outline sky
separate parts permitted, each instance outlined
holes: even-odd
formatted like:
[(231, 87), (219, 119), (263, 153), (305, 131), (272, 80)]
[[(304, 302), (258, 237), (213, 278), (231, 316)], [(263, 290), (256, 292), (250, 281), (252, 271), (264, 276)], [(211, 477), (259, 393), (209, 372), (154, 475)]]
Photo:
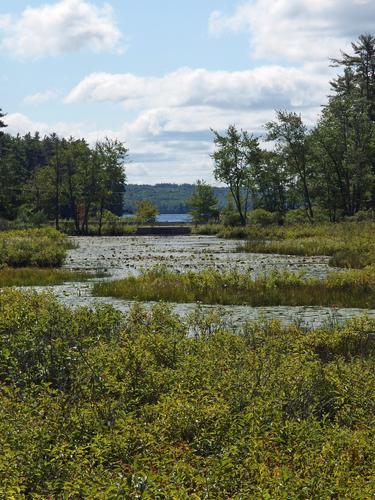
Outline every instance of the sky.
[(126, 170), (129, 183), (194, 182), (198, 179), (214, 182), (212, 171), (213, 130), (222, 130), (233, 124), (260, 137), (264, 132), (263, 124), (272, 119), (276, 109), (286, 109), (300, 113), (308, 125), (313, 125), (329, 92), (329, 82), (337, 70), (330, 67), (330, 57), (336, 57), (363, 33), (373, 33), (375, 22), (375, 0), (61, 0), (0, 0), (0, 106), (7, 114), (8, 131), (15, 134), (39, 131), (41, 135), (56, 132), (61, 136), (85, 137), (91, 144), (106, 137), (116, 138), (124, 142), (131, 152)]

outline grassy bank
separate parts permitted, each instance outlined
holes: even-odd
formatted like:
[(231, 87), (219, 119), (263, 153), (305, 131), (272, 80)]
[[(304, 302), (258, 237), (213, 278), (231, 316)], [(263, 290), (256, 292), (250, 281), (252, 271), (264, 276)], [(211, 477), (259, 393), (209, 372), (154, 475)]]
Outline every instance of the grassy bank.
[(195, 234), (213, 234), (223, 238), (242, 239), (248, 240), (237, 247), (239, 252), (262, 253), (305, 256), (316, 256), (323, 255), (331, 257), (330, 265), (337, 267), (360, 269), (375, 263), (375, 222), (344, 222), (337, 224), (328, 223), (314, 224), (303, 224), (287, 226), (275, 226), (262, 227), (258, 226), (236, 227), (228, 227), (217, 225), (200, 226), (194, 229)]
[(103, 273), (96, 274), (84, 272), (71, 271), (62, 269), (25, 268), (15, 268), (5, 267), (0, 269), (0, 288), (16, 286), (46, 286), (57, 285), (66, 282), (74, 282), (83, 281), (97, 277), (102, 277)]
[(246, 243), (238, 247), (239, 251), (258, 253), (275, 253), (289, 255), (303, 255), (307, 256), (322, 255), (331, 256), (330, 265), (338, 267), (360, 269), (375, 263), (375, 223), (356, 223), (328, 224), (317, 226), (301, 226), (281, 228), (275, 228), (266, 230), (249, 232)]
[[(224, 330), (220, 325), (198, 320), (191, 326), (173, 315), (165, 305), (158, 305), (149, 313), (137, 305), (126, 318), (109, 308), (69, 310), (48, 296), (9, 291), (0, 294), (0, 498), (370, 498), (374, 492), (375, 426), (375, 359), (373, 335), (375, 324), (365, 318), (354, 320), (344, 326), (307, 333), (296, 326), (282, 327), (277, 323), (249, 324), (239, 336)], [(192, 326), (196, 335), (189, 337)]]
[(0, 232), (0, 265), (5, 265), (13, 267), (24, 267), (28, 266), (43, 267), (58, 267), (62, 265), (65, 259), (68, 249), (72, 247), (68, 237), (57, 231), (51, 228), (39, 229), (7, 231)]
[(265, 306), (276, 306), (280, 305), (293, 306), (325, 306), (375, 308), (375, 267), (369, 267), (362, 270), (353, 270), (342, 273), (331, 273), (325, 280), (305, 279), (300, 275), (285, 271), (281, 272), (272, 272), (266, 276), (261, 276), (254, 279), (248, 274), (242, 274), (235, 271), (223, 272), (211, 269), (196, 273), (190, 272), (182, 274), (170, 272), (163, 268), (156, 268), (145, 272), (139, 276), (131, 276), (127, 278), (110, 282), (95, 283), (93, 293), (98, 296), (110, 296), (123, 299), (143, 301), (165, 301), (183, 303), (201, 302), (207, 304)]

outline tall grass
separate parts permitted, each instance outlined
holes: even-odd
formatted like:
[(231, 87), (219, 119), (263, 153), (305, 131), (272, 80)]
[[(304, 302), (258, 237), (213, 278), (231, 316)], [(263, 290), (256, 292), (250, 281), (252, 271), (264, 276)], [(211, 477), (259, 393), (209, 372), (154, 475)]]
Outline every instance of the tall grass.
[(103, 273), (94, 273), (72, 271), (63, 269), (46, 269), (34, 267), (35, 268), (17, 268), (5, 267), (0, 269), (0, 288), (16, 286), (46, 286), (57, 285), (66, 282), (74, 282), (85, 281), (97, 277), (103, 277)]
[(375, 263), (375, 223), (369, 222), (355, 223), (347, 222), (338, 224), (302, 225), (294, 226), (263, 228), (256, 229), (252, 228), (247, 229), (247, 240), (245, 244), (238, 246), (237, 250), (241, 252), (282, 254), (287, 255), (297, 255), (314, 256), (322, 255), (331, 256), (330, 265), (336, 267), (360, 269)]
[(73, 246), (68, 237), (57, 231), (51, 228), (44, 229), (18, 230), (0, 232), (0, 265), (7, 265), (13, 267), (58, 267), (62, 265), (66, 257), (67, 250)]
[(302, 275), (283, 271), (274, 271), (267, 275), (261, 276), (254, 279), (248, 274), (242, 274), (236, 271), (223, 272), (211, 269), (196, 273), (190, 272), (183, 274), (175, 273), (159, 267), (145, 272), (139, 276), (133, 276), (110, 282), (95, 283), (93, 293), (98, 296), (110, 296), (123, 299), (143, 301), (165, 301), (181, 303), (202, 302), (208, 304), (266, 306), (288, 305), (293, 306), (305, 306), (310, 305), (348, 307), (375, 308), (375, 267), (369, 267), (361, 271), (355, 270), (344, 273), (331, 273), (326, 280), (304, 279)]

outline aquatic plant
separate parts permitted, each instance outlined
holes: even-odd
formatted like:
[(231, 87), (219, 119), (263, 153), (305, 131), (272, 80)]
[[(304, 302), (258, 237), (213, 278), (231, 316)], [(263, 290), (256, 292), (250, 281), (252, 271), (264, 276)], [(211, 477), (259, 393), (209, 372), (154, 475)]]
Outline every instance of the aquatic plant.
[(369, 267), (362, 270), (354, 270), (343, 273), (332, 273), (324, 280), (312, 279), (305, 279), (302, 274), (298, 274), (287, 271), (273, 271), (266, 275), (260, 275), (253, 278), (250, 272), (244, 273), (233, 270), (225, 272), (214, 269), (209, 269), (199, 272), (175, 273), (161, 266), (145, 271), (139, 275), (109, 282), (99, 282), (94, 285), (93, 294), (97, 296), (108, 296), (130, 300), (145, 301), (166, 301), (180, 303), (188, 303), (201, 302), (208, 304), (266, 306), (286, 305), (291, 306), (303, 306), (308, 305), (350, 307), (375, 308), (375, 267)]
[(334, 267), (351, 268), (362, 268), (375, 263), (375, 224), (371, 222), (347, 222), (339, 224), (304, 225), (253, 229), (247, 228), (246, 243), (238, 246), (237, 250), (241, 252), (262, 253), (274, 253), (288, 255), (303, 255), (307, 256), (322, 255), (331, 256), (330, 265)]
[(66, 282), (74, 282), (85, 281), (97, 277), (102, 277), (106, 275), (103, 273), (93, 273), (78, 271), (73, 271), (65, 269), (37, 268), (18, 268), (4, 267), (0, 269), (0, 288), (16, 286), (46, 286), (57, 285)]

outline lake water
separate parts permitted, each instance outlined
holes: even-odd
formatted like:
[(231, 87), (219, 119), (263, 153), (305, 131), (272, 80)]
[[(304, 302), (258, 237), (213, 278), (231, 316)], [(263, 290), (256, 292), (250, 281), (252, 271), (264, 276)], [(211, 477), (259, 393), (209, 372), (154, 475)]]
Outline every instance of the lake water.
[(159, 214), (157, 217), (157, 222), (166, 223), (166, 222), (175, 223), (187, 223), (192, 221), (192, 218), (190, 214)]
[[(65, 267), (77, 270), (94, 270), (101, 269), (107, 271), (110, 275), (109, 279), (116, 279), (135, 274), (139, 274), (142, 270), (162, 264), (171, 270), (180, 272), (189, 271), (198, 271), (209, 268), (221, 270), (235, 269), (249, 273), (253, 276), (269, 272), (273, 269), (287, 269), (293, 272), (304, 271), (308, 277), (324, 278), (333, 269), (328, 266), (328, 257), (310, 257), (241, 253), (235, 251), (240, 240), (222, 240), (212, 236), (200, 236), (192, 235), (168, 237), (140, 236), (110, 237), (79, 237), (73, 239), (77, 247), (69, 252)], [(339, 322), (366, 312), (359, 309), (333, 309), (325, 307), (266, 307), (256, 308), (248, 306), (222, 306), (220, 309), (227, 323), (234, 327), (240, 326), (247, 320), (263, 318), (268, 319), (277, 319), (286, 324), (296, 322), (307, 327), (316, 327), (325, 323)], [(126, 313), (134, 302), (116, 299), (93, 297), (91, 293), (94, 280), (89, 282), (71, 283), (49, 287), (37, 287), (38, 291), (51, 291), (65, 304), (72, 307), (81, 306), (93, 306), (97, 304), (109, 304)], [(173, 304), (174, 311), (182, 315), (189, 314), (196, 308), (197, 304)], [(211, 311), (215, 306), (202, 306), (203, 310)], [(369, 311), (369, 315), (375, 317), (375, 311)], [(148, 303), (146, 307), (151, 307), (153, 303)]]
[[(192, 218), (190, 214), (159, 214), (156, 218), (156, 222), (165, 223), (188, 223), (192, 221)], [(133, 214), (124, 214), (123, 217), (125, 218), (129, 218), (133, 217)]]

